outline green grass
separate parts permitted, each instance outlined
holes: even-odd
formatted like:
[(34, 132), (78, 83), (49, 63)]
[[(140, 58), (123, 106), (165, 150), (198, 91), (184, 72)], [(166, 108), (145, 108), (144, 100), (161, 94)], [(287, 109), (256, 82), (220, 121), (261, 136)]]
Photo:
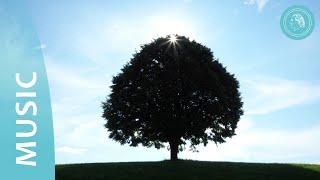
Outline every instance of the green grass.
[(56, 180), (130, 180), (209, 180), (310, 180), (320, 180), (320, 165), (292, 164), (271, 164), (249, 163), (217, 162), (189, 161), (183, 160), (173, 162), (168, 161), (154, 162), (134, 162), (112, 163), (75, 164), (69, 165), (56, 165)]

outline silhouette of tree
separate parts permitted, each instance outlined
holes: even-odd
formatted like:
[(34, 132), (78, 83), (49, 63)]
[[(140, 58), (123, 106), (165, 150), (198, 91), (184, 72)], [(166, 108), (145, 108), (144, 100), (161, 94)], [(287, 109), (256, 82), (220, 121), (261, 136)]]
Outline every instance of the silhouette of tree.
[(216, 144), (225, 142), (225, 139), (233, 136), (241, 115), (243, 114), (241, 98), (239, 90), (239, 84), (234, 75), (227, 72), (225, 67), (214, 57), (210, 49), (202, 45), (183, 36), (174, 35), (156, 39), (149, 44), (141, 46), (140, 52), (136, 52), (130, 62), (123, 67), (120, 73), (113, 78), (111, 89), (111, 93), (103, 104), (103, 113), (102, 117), (107, 120), (105, 126), (110, 133), (109, 137), (123, 144), (128, 144), (132, 146), (142, 145), (148, 147), (162, 148), (167, 143), (169, 143), (171, 152), (171, 160), (177, 160), (178, 152), (183, 150), (186, 144), (190, 145), (191, 150), (196, 151), (196, 145), (202, 144), (207, 145), (208, 141), (214, 141)]

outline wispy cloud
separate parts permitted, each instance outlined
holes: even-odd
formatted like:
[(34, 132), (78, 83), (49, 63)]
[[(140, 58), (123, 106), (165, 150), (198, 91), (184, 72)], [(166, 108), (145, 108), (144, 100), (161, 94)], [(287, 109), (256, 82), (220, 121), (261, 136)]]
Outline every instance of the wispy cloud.
[(45, 49), (47, 47), (46, 44), (42, 44), (38, 47), (41, 49)]
[(244, 4), (246, 5), (257, 6), (259, 12), (262, 12), (264, 8), (269, 1), (270, 0), (244, 0)]
[(211, 142), (207, 147), (199, 147), (199, 153), (185, 152), (181, 153), (182, 157), (200, 160), (237, 161), (254, 162), (283, 162), (306, 163), (306, 162), (313, 163), (320, 163), (319, 159), (320, 143), (318, 139), (320, 135), (320, 124), (313, 127), (303, 129), (298, 131), (296, 130), (282, 130), (260, 129), (254, 128), (255, 123), (250, 119), (243, 119), (239, 122), (239, 126), (237, 130), (238, 135), (229, 140), (225, 143), (217, 146)]
[(90, 89), (89, 93), (96, 90), (100, 90), (105, 87), (105, 83), (100, 82), (99, 79), (86, 77), (86, 73), (84, 73), (77, 69), (76, 64), (72, 67), (67, 68), (66, 65), (60, 65), (56, 60), (49, 56), (45, 56), (45, 61), (48, 75), (49, 83), (53, 85), (51, 87), (57, 88), (61, 87), (67, 90), (67, 89), (72, 90), (76, 89), (80, 90), (84, 88), (89, 89)]
[[(199, 147), (199, 153), (185, 152), (181, 153), (181, 157), (202, 160), (235, 161), (260, 162), (276, 162), (315, 163), (320, 163), (319, 159), (320, 143), (318, 139), (320, 136), (320, 123), (304, 128), (294, 129), (274, 129), (258, 127), (258, 122), (254, 120), (254, 117), (265, 114), (299, 105), (305, 105), (311, 103), (317, 103), (320, 99), (320, 85), (312, 82), (271, 77), (263, 77), (259, 76), (241, 82), (241, 91), (244, 97), (245, 114), (240, 121), (236, 131), (237, 135), (230, 139), (225, 143), (217, 146), (212, 142), (206, 147)], [(279, 117), (272, 117), (277, 119)]]
[(47, 47), (46, 44), (41, 44), (38, 46), (37, 46), (33, 48), (37, 50), (41, 49), (45, 49)]
[(278, 78), (262, 77), (249, 80), (245, 81), (241, 84), (243, 85), (242, 89), (244, 93), (244, 100), (245, 114), (249, 115), (260, 114), (267, 114), (279, 110), (302, 104), (310, 103), (315, 101), (320, 100), (320, 84), (315, 84), (310, 82), (294, 80), (290, 80)]
[(107, 16), (108, 21), (104, 21), (94, 22), (96, 21), (89, 22), (88, 28), (83, 30), (79, 29), (68, 37), (70, 41), (68, 48), (89, 59), (96, 63), (100, 63), (105, 61), (107, 56), (111, 53), (120, 53), (129, 54), (134, 52), (142, 44), (150, 41), (154, 38), (170, 34), (176, 34), (185, 35), (193, 39), (195, 35), (195, 26), (192, 24), (191, 17), (187, 17), (187, 14), (176, 12), (154, 12), (147, 16), (139, 17), (139, 18), (124, 16), (119, 16), (111, 18)]
[[(52, 98), (52, 106), (53, 112), (56, 152), (56, 157), (58, 162), (65, 158), (65, 154), (83, 154), (103, 144), (106, 138), (106, 133), (103, 124), (104, 122), (100, 116), (101, 112), (100, 106), (102, 101), (108, 93), (108, 82), (100, 75), (95, 76), (91, 73), (83, 72), (83, 66), (81, 70), (75, 66), (69, 67), (66, 65), (62, 65), (55, 59), (47, 55), (46, 54), (45, 59)], [(90, 75), (94, 76), (96, 78), (92, 78)]]
[(81, 155), (79, 154), (84, 154), (87, 150), (88, 149), (81, 148), (77, 148), (66, 146), (62, 146), (64, 147), (59, 147), (54, 150), (58, 153), (63, 153), (74, 154)]

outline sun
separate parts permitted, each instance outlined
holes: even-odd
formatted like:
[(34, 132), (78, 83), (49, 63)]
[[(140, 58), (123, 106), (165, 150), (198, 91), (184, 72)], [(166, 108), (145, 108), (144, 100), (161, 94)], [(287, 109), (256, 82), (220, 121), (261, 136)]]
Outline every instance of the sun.
[(177, 41), (177, 37), (175, 35), (171, 35), (169, 39), (170, 42), (172, 43), (176, 43)]

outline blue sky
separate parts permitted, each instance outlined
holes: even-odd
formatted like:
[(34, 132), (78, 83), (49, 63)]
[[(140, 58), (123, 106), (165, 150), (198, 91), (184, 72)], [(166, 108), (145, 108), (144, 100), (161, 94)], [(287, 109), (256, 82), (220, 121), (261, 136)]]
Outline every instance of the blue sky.
[[(158, 150), (151, 148), (123, 146), (107, 138), (106, 131), (103, 127), (104, 121), (101, 117), (101, 103), (108, 94), (112, 76), (118, 73), (122, 67), (142, 44), (150, 42), (154, 38), (174, 33), (187, 36), (211, 48), (217, 58), (239, 79), (244, 103), (245, 114), (240, 121), (236, 136), (221, 145), (210, 144), (206, 147), (199, 146), (200, 153), (186, 151), (178, 155), (182, 158), (204, 160), (260, 162), (287, 162), (320, 163), (320, 81), (319, 77), (320, 69), (319, 51), (320, 43), (320, 30), (319, 26), (320, 12), (320, 2), (315, 0), (280, 1), (276, 0), (232, 0), (224, 2), (217, 0), (212, 1), (176, 0), (149, 1), (145, 0), (127, 1), (70, 0), (66, 1), (29, 0), (31, 13), (40, 38), (47, 68), (51, 92), (55, 133), (56, 163), (133, 161), (148, 161), (168, 159), (170, 154), (166, 149)], [(314, 31), (308, 38), (298, 41), (289, 39), (282, 33), (279, 20), (283, 11), (291, 5), (305, 5), (314, 13), (316, 24)]]

